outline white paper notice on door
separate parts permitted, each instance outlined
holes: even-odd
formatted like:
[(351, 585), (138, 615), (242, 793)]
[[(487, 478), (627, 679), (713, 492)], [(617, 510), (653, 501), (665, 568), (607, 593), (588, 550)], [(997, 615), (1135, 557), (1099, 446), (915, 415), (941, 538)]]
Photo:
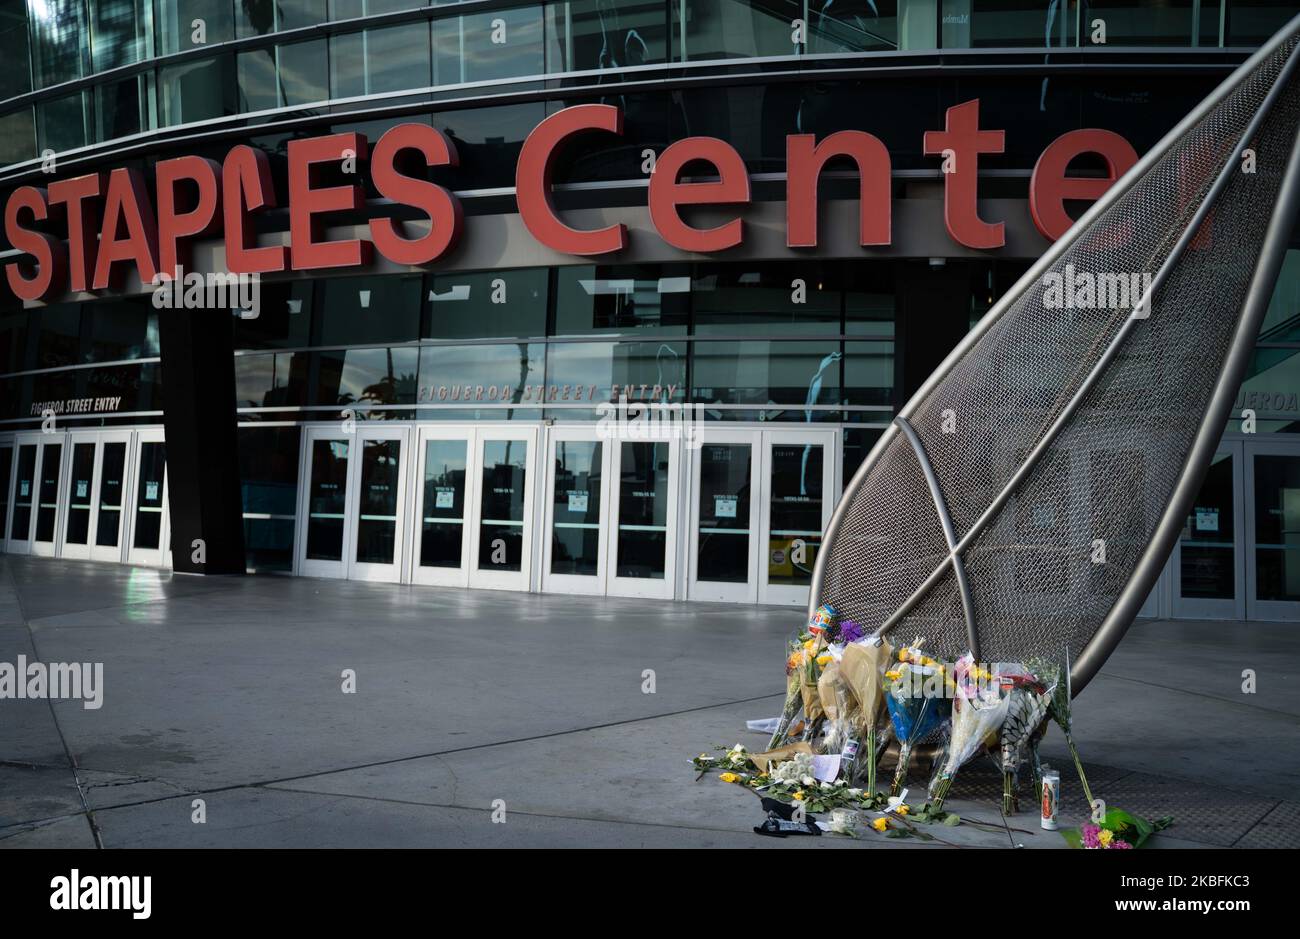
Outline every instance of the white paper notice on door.
[(86, 498), (88, 495), (88, 481), (84, 480), (77, 480), (76, 485), (76, 498)]
[(715, 496), (715, 517), (720, 518), (735, 518), (737, 511), (737, 499), (732, 496)]
[(20, 497), (25, 498), (29, 496), (30, 490), (30, 481), (26, 480), (22, 480), (20, 483)]
[(158, 489), (159, 485), (157, 481), (146, 481), (146, 487), (145, 498), (149, 501), (154, 501), (158, 499)]
[(454, 491), (449, 489), (439, 489), (436, 493), (435, 507), (441, 509), (454, 507)]
[(1197, 507), (1195, 510), (1195, 526), (1197, 531), (1204, 532), (1219, 532), (1219, 509), (1203, 508)]
[(568, 511), (586, 513), (588, 506), (588, 500), (589, 494), (584, 491), (570, 491), (568, 494)]

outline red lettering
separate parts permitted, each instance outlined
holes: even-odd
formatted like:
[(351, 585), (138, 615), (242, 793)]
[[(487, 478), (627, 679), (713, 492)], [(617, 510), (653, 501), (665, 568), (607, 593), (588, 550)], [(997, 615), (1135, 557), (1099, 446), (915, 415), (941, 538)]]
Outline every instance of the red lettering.
[(64, 205), (67, 219), (70, 290), (81, 292), (89, 290), (93, 277), (94, 255), (99, 229), (99, 216), (96, 204), (92, 200), (100, 194), (104, 187), (107, 174), (96, 173), (51, 183), (49, 187), (49, 205)]
[(859, 245), (888, 245), (891, 241), (891, 163), (888, 150), (877, 137), (860, 131), (842, 131), (830, 135), (818, 145), (813, 135), (804, 134), (787, 136), (787, 247), (816, 247), (818, 240), (818, 181), (825, 164), (836, 156), (849, 156), (857, 165), (860, 180)]
[(120, 268), (115, 272), (114, 265), (124, 261), (134, 263), (142, 284), (151, 284), (156, 279), (158, 250), (156, 218), (141, 171), (133, 168), (117, 168), (110, 173), (105, 200), (104, 214), (94, 274), (94, 290), (103, 290), (120, 283)]
[(960, 244), (977, 249), (1001, 248), (1005, 243), (1004, 222), (988, 223), (980, 219), (978, 212), (978, 160), (981, 153), (995, 154), (1004, 152), (1004, 131), (979, 130), (979, 98), (947, 109), (945, 131), (927, 131), (924, 135), (924, 152), (928, 155), (943, 155), (945, 160), (945, 188), (944, 201), (945, 223), (950, 235)]
[(595, 230), (573, 229), (559, 220), (551, 198), (553, 162), (558, 150), (573, 136), (594, 129), (622, 135), (622, 111), (614, 106), (592, 104), (566, 108), (545, 119), (530, 132), (521, 149), (516, 169), (516, 200), (521, 218), (532, 235), (545, 246), (559, 252), (583, 256), (606, 254), (622, 250), (627, 242), (626, 227), (618, 224)]
[(32, 256), (35, 262), (33, 271), (32, 265), (21, 261), (10, 262), (5, 265), (6, 278), (10, 288), (18, 299), (26, 301), (47, 299), (63, 291), (67, 268), (67, 253), (64, 245), (52, 236), (23, 227), (19, 215), (25, 211), (36, 221), (45, 221), (49, 216), (49, 204), (46, 190), (24, 185), (11, 193), (5, 207), (5, 233), (12, 247)]
[[(158, 210), (159, 270), (172, 277), (176, 276), (178, 266), (187, 267), (189, 262), (188, 244), (181, 244), (182, 240), (209, 234), (216, 229), (218, 203), (220, 199), (220, 167), (215, 161), (195, 156), (187, 156), (159, 162), (156, 167), (156, 183)], [(188, 211), (177, 211), (177, 185), (182, 179), (196, 184), (198, 196), (195, 206)]]
[(255, 247), (256, 236), (250, 212), (277, 205), (268, 160), (264, 152), (241, 144), (229, 151), (224, 161), (222, 171), (224, 238), (227, 270), (232, 273), (247, 274), (276, 272), (285, 270), (288, 250), (282, 245)]
[(428, 125), (411, 123), (393, 127), (381, 136), (374, 148), (371, 159), (371, 175), (377, 192), (397, 203), (418, 208), (430, 218), (430, 229), (427, 235), (411, 240), (400, 234), (401, 223), (384, 217), (371, 220), (370, 229), (373, 242), (380, 254), (394, 263), (412, 265), (426, 264), (442, 256), (459, 238), (463, 220), (463, 212), (459, 201), (444, 188), (425, 180), (403, 175), (396, 167), (397, 155), (404, 150), (417, 150), (428, 166), (458, 166), (458, 155), (454, 144), (438, 130)]
[[(733, 147), (716, 138), (695, 137), (685, 139), (671, 145), (657, 158), (649, 189), (650, 215), (655, 228), (668, 244), (685, 251), (698, 252), (717, 252), (739, 245), (743, 237), (743, 221), (737, 217), (714, 228), (701, 229), (688, 225), (680, 218), (679, 207), (683, 205), (718, 205), (747, 204), (750, 199), (749, 177), (742, 159)], [(682, 171), (689, 164), (698, 161), (710, 162), (718, 175), (717, 181), (684, 183), (678, 182)]]
[[(1129, 142), (1114, 132), (1096, 129), (1081, 129), (1064, 134), (1051, 143), (1036, 162), (1030, 181), (1029, 204), (1035, 226), (1045, 237), (1053, 241), (1060, 238), (1074, 224), (1063, 204), (1068, 200), (1095, 201), (1119, 178), (1138, 161), (1138, 155)], [(1086, 153), (1100, 154), (1106, 164), (1107, 176), (1100, 178), (1068, 177), (1067, 170), (1072, 160)]]
[(313, 188), (311, 184), (311, 168), (318, 163), (364, 160), (368, 152), (368, 139), (360, 133), (341, 133), (322, 137), (290, 141), (288, 146), (291, 265), (297, 271), (362, 265), (371, 262), (372, 244), (362, 239), (324, 240), (325, 226), (319, 216), (327, 212), (358, 211), (365, 206), (364, 192), (359, 184)]

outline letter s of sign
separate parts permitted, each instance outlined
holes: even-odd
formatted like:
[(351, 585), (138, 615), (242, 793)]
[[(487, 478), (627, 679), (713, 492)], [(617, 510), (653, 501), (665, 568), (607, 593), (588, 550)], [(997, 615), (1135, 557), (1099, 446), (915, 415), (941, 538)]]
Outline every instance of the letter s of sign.
[(458, 241), (463, 225), (463, 212), (459, 201), (445, 188), (420, 178), (400, 172), (397, 165), (398, 157), (406, 151), (418, 151), (428, 167), (459, 166), (457, 148), (442, 132), (426, 124), (407, 123), (393, 127), (382, 135), (375, 145), (371, 157), (371, 178), (379, 194), (399, 204), (418, 208), (430, 218), (430, 229), (426, 235), (413, 239), (405, 237), (400, 230), (402, 223), (386, 218), (375, 218), (370, 221), (370, 231), (375, 247), (382, 256), (397, 264), (416, 265), (428, 263), (440, 257)]
[(531, 234), (546, 247), (563, 253), (586, 256), (612, 253), (623, 249), (627, 241), (626, 227), (620, 223), (595, 230), (580, 230), (567, 226), (558, 218), (551, 196), (553, 161), (557, 151), (572, 137), (591, 130), (603, 130), (621, 136), (623, 122), (621, 109), (608, 105), (591, 104), (565, 108), (542, 121), (530, 132), (521, 149), (516, 169), (516, 198), (521, 218)]
[(67, 271), (67, 248), (52, 236), (23, 227), (19, 214), (25, 211), (33, 221), (45, 221), (49, 215), (49, 204), (46, 189), (24, 185), (14, 191), (7, 201), (5, 209), (5, 234), (11, 246), (29, 255), (35, 262), (33, 271), (32, 265), (16, 260), (5, 265), (7, 284), (19, 300), (40, 300), (63, 292)]

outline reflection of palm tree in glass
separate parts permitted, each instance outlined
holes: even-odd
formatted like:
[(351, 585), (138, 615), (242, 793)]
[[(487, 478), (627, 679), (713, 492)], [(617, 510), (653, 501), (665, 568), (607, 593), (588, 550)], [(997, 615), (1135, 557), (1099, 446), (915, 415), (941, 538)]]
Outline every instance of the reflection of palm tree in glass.
[[(806, 402), (805, 421), (811, 423), (813, 419), (813, 407), (819, 398), (823, 383), (823, 375), (830, 366), (840, 360), (842, 355), (838, 350), (824, 357), (821, 362), (817, 371), (810, 382)], [(800, 483), (800, 495), (807, 495), (806, 471), (813, 445), (805, 445), (801, 460)]]
[[(602, 71), (643, 64), (648, 57), (648, 46), (634, 27), (624, 31), (620, 28), (618, 10), (613, 0), (600, 0), (597, 7), (602, 45), (598, 58), (598, 69)], [(617, 97), (621, 106), (626, 106), (622, 95)], [(605, 83), (602, 75), (597, 84)]]

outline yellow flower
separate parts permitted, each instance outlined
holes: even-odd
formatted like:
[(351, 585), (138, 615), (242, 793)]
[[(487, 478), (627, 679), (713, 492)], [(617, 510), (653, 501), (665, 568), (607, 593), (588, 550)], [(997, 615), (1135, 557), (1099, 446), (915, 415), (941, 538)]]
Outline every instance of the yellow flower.
[(729, 772), (724, 772), (719, 777), (720, 780), (727, 783), (734, 783), (740, 778), (737, 774)]
[(889, 828), (887, 818), (881, 817), (876, 819), (872, 823), (872, 827), (879, 832), (884, 832)]
[(899, 648), (898, 657), (899, 662), (907, 662), (909, 658), (909, 650), (905, 647)]
[(1109, 830), (1103, 829), (1098, 836), (1098, 840), (1103, 847), (1109, 846), (1114, 836), (1113, 832)]
[(884, 673), (886, 678), (891, 681), (895, 681), (899, 679), (902, 673), (898, 670), (892, 670)]
[(898, 814), (905, 816), (910, 813), (910, 807), (906, 804), (900, 803), (896, 810)]
[(833, 656), (826, 654), (818, 656), (816, 660), (818, 665), (824, 666), (833, 660)]
[(805, 797), (805, 791), (801, 790), (794, 793), (792, 797), (795, 800), (800, 801), (804, 801)]
[(804, 650), (809, 651), (813, 650), (814, 644), (812, 640), (807, 640), (803, 645)]

